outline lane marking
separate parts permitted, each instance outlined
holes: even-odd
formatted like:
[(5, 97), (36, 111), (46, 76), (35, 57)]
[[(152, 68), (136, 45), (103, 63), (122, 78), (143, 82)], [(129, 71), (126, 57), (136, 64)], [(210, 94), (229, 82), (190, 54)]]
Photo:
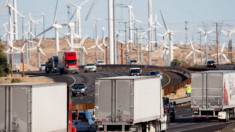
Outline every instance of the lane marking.
[(73, 76), (69, 75), (72, 79), (73, 77), (74, 82), (68, 87), (72, 87), (76, 82), (76, 80)]
[(166, 76), (167, 76), (169, 81), (168, 82), (168, 83), (161, 87), (163, 88), (168, 85), (171, 81), (171, 80), (170, 76), (164, 73), (162, 73)]

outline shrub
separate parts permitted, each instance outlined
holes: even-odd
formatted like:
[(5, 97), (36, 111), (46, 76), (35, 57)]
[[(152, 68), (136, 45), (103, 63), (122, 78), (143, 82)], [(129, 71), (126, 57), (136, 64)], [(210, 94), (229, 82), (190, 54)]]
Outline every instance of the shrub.
[(0, 77), (6, 77), (10, 72), (10, 71), (9, 67), (11, 66), (7, 63), (7, 58), (6, 54), (3, 53), (3, 51), (5, 47), (2, 45), (1, 44), (1, 39), (0, 41)]
[(178, 59), (174, 59), (171, 63), (171, 66), (180, 66), (180, 61)]
[(187, 66), (188, 66), (186, 62), (182, 60), (180, 62), (180, 66), (184, 67)]
[(18, 78), (12, 78), (11, 83), (18, 83), (22, 82), (22, 79)]

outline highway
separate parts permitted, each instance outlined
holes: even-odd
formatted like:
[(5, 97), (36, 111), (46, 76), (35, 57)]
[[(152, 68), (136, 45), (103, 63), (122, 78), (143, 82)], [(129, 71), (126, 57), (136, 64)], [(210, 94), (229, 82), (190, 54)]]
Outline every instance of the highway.
[[(72, 97), (72, 102), (74, 105), (78, 104), (82, 104), (95, 102), (94, 96), (95, 92), (95, 79), (98, 78), (106, 77), (119, 76), (128, 76), (129, 74), (129, 70), (119, 69), (101, 69), (96, 72), (97, 73), (93, 72), (85, 73), (84, 72), (82, 69), (79, 74), (66, 74), (60, 75), (59, 73), (47, 74), (44, 72), (32, 72), (30, 71), (25, 73), (26, 75), (37, 76), (45, 76), (54, 79), (55, 82), (65, 82), (70, 86), (74, 84), (75, 83), (85, 83), (88, 88), (87, 95), (88, 96), (84, 96), (80, 94), (75, 97)], [(169, 71), (165, 71), (167, 72), (163, 72), (163, 76), (162, 83), (163, 88), (169, 87), (179, 83), (187, 79), (184, 75), (177, 73)], [(147, 75), (149, 71), (143, 69), (142, 76)]]

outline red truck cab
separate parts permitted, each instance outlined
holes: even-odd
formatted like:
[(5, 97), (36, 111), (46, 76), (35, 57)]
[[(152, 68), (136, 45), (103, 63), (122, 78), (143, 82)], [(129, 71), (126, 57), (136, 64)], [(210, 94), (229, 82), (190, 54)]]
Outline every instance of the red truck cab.
[(64, 73), (78, 73), (79, 71), (78, 62), (77, 53), (73, 51), (62, 51), (58, 52), (58, 68), (60, 68), (60, 72), (61, 74)]

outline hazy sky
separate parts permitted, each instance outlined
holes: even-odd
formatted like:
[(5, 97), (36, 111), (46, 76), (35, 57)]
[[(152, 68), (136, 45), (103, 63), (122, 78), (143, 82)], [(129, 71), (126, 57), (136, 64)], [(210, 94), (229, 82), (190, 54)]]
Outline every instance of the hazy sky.
[[(194, 33), (194, 40), (197, 44), (199, 37), (198, 28), (202, 28), (202, 29), (207, 31), (216, 29), (215, 23), (217, 22), (220, 24), (218, 29), (225, 29), (229, 30), (233, 28), (235, 24), (235, 20), (234, 16), (235, 8), (234, 9), (235, 1), (233, 0), (167, 0), (152, 0), (153, 14), (153, 20), (155, 19), (155, 15), (157, 14), (159, 23), (163, 26), (163, 22), (160, 13), (160, 9), (162, 12), (169, 29), (172, 30), (185, 31), (185, 21), (189, 22), (188, 23), (189, 31), (188, 38), (191, 39)], [(25, 25), (29, 20), (29, 13), (30, 11), (34, 20), (42, 19), (41, 10), (46, 16), (46, 28), (51, 27), (54, 17), (55, 8), (56, 4), (56, 0), (18, 0), (17, 5), (18, 11), (25, 15)], [(98, 33), (100, 40), (102, 36), (102, 32), (101, 28), (105, 26), (105, 35), (108, 36), (108, 0), (97, 0), (97, 2), (91, 14), (92, 14), (97, 18), (102, 18), (104, 19), (98, 22)], [(133, 8), (132, 10), (134, 14), (136, 19), (141, 21), (144, 23), (137, 23), (137, 28), (143, 28), (143, 31), (148, 29), (148, 0), (135, 0), (132, 4)], [(89, 37), (93, 38), (93, 26), (94, 20), (90, 15), (89, 20), (85, 21), (86, 16), (91, 5), (94, 0), (88, 0), (90, 1), (83, 5), (81, 10), (82, 28), (82, 36), (88, 35)], [(63, 24), (68, 22), (68, 11), (67, 7), (68, 3), (64, 0), (59, 0), (58, 8), (57, 13), (57, 19), (58, 23)], [(117, 7), (116, 11), (117, 25), (117, 31), (123, 32), (125, 26), (118, 21), (129, 21), (128, 10), (127, 8), (123, 8)], [(4, 23), (8, 21), (8, 12), (9, 11), (5, 10), (4, 14), (0, 16), (0, 36), (4, 34), (5, 30), (2, 25)], [(174, 43), (181, 41), (185, 42), (185, 33), (178, 34), (174, 34)], [(215, 33), (213, 33), (208, 36), (210, 46), (211, 45), (215, 45)], [(51, 38), (55, 38), (55, 32), (56, 31), (52, 30), (46, 33), (46, 37)], [(227, 43), (227, 38), (224, 34), (220, 34), (220, 46), (223, 42)], [(131, 0), (116, 0), (116, 4), (124, 4), (128, 5)], [(42, 32), (43, 26), (41, 21), (37, 26), (37, 33)], [(69, 0), (77, 5), (86, 0)], [(163, 27), (157, 29), (159, 33), (163, 34), (167, 30)], [(0, 0), (0, 8), (4, 7), (5, 0)], [(63, 33), (67, 33), (69, 28), (64, 27), (61, 29)], [(74, 12), (75, 8), (71, 6), (71, 16)], [(21, 18), (18, 14), (18, 23), (21, 24)], [(21, 27), (19, 27), (19, 37), (22, 32)], [(235, 37), (235, 32), (232, 36), (233, 40)], [(124, 36), (119, 38), (124, 41)], [(24, 28), (28, 31), (28, 25)], [(202, 41), (204, 44), (204, 37), (202, 37)], [(158, 39), (162, 39), (162, 37), (158, 36)], [(72, 20), (75, 21), (76, 17)], [(221, 28), (222, 22), (223, 24)]]

